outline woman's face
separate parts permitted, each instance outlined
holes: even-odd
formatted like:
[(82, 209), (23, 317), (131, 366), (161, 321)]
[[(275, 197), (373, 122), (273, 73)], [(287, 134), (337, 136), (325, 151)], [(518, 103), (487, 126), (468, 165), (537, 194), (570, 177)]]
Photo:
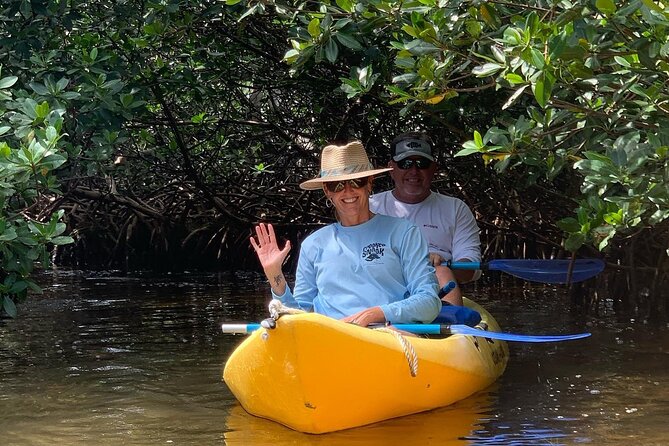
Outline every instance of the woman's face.
[(331, 200), (335, 207), (340, 221), (344, 225), (352, 225), (359, 224), (369, 219), (369, 198), (372, 188), (372, 177), (367, 177), (344, 181), (324, 183), (323, 188), (327, 198)]

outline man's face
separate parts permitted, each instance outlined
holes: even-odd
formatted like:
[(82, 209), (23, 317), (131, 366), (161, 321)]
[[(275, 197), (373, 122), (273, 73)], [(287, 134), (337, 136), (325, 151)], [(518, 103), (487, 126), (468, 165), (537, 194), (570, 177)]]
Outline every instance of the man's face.
[(399, 200), (403, 202), (413, 204), (421, 202), (430, 195), (430, 191), (431, 183), (437, 167), (435, 163), (421, 156), (412, 156), (398, 162), (391, 160), (388, 165), (394, 169), (390, 173), (395, 185), (393, 195)]

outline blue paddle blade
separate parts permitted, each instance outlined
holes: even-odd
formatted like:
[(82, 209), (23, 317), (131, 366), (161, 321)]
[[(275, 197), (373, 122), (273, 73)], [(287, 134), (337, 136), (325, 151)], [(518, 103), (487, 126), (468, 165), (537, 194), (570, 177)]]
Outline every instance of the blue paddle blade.
[(451, 334), (456, 334), (469, 335), (479, 337), (515, 342), (543, 343), (548, 342), (557, 342), (581, 339), (591, 336), (591, 333), (585, 333), (566, 335), (526, 335), (507, 333), (485, 331), (480, 329), (473, 328), (466, 325), (450, 325), (449, 330)]
[(569, 271), (572, 260), (564, 259), (544, 259), (538, 260), (516, 259), (497, 259), (487, 263), (487, 269), (502, 271), (525, 280), (537, 282), (548, 283), (562, 284), (570, 282), (578, 282), (586, 280), (595, 276), (601, 272), (605, 266), (605, 262), (600, 259), (576, 259), (573, 263), (570, 280), (569, 281)]

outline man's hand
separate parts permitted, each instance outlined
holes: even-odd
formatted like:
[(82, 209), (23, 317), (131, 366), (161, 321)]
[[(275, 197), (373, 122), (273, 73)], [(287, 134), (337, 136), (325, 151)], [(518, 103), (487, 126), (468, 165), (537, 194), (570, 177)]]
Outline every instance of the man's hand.
[[(443, 301), (459, 306), (463, 306), (462, 292), (459, 283), (460, 283), (453, 270), (452, 270), (446, 266), (441, 266), (440, 263), (437, 267), (435, 264), (436, 275), (440, 288), (451, 281), (455, 281), (459, 284), (455, 289), (451, 290), (446, 296), (442, 297)], [(443, 258), (437, 254), (434, 254), (437, 257), (441, 258), (443, 263)]]
[(440, 254), (434, 253), (429, 253), (429, 260), (430, 264), (436, 268), (446, 261), (445, 260)]

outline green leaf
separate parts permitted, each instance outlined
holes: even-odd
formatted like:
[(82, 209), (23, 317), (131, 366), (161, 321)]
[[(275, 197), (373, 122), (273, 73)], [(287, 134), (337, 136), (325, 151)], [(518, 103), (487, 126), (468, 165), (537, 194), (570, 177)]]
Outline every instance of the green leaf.
[(545, 59), (543, 53), (542, 53), (538, 50), (532, 47), (531, 51), (531, 55), (532, 65), (537, 68), (539, 69), (543, 69), (545, 65)]
[(0, 89), (4, 89), (8, 88), (12, 86), (17, 82), (18, 78), (17, 76), (11, 76), (0, 79)]
[(603, 217), (604, 221), (609, 224), (614, 226), (623, 224), (623, 211), (624, 210), (620, 209), (616, 212), (606, 213)]
[(50, 242), (55, 245), (62, 245), (74, 243), (74, 239), (72, 237), (68, 236), (58, 236), (51, 239)]
[(311, 36), (315, 38), (319, 36), (321, 33), (320, 24), (320, 20), (317, 18), (313, 18), (310, 22), (307, 28), (308, 31)]
[(506, 56), (502, 50), (497, 46), (496, 45), (492, 45), (490, 49), (495, 59), (499, 62), (503, 64), (504, 64), (506, 60)]
[(46, 130), (46, 134), (45, 134), (47, 141), (51, 142), (52, 141), (56, 140), (58, 137), (58, 133), (56, 129), (52, 126), (48, 126)]
[(504, 31), (504, 41), (511, 45), (517, 45), (521, 44), (523, 39), (521, 34), (519, 30), (516, 28), (507, 27)]
[(401, 75), (397, 76), (392, 79), (392, 82), (396, 84), (400, 84), (404, 83), (408, 84), (412, 84), (418, 79), (418, 75), (414, 73), (408, 73)]
[(642, 0), (643, 4), (650, 9), (662, 14), (664, 13), (663, 9), (654, 2), (656, 1), (650, 0)]
[(477, 147), (480, 148), (484, 146), (481, 134), (476, 130), (474, 132), (474, 141)]
[(421, 56), (429, 54), (435, 54), (441, 52), (440, 48), (431, 43), (418, 39), (406, 44), (406, 50), (408, 50), (412, 55)]
[(7, 315), (8, 315), (14, 319), (17, 315), (17, 309), (15, 304), (11, 298), (7, 296), (3, 296), (3, 308)]
[(402, 30), (406, 33), (415, 38), (419, 38), (419, 34), (415, 28), (409, 25), (404, 25), (403, 27), (402, 25)]
[(50, 108), (48, 102), (44, 101), (35, 107), (35, 109), (36, 117), (41, 119), (45, 118), (48, 114), (50, 110)]
[(535, 98), (541, 107), (544, 109), (552, 96), (553, 82), (552, 76), (545, 72), (543, 72), (537, 79), (533, 86), (533, 91)]
[(338, 46), (334, 39), (330, 38), (325, 45), (325, 52), (326, 58), (329, 62), (333, 63), (337, 60), (338, 56), (339, 50)]
[(619, 64), (627, 68), (631, 68), (632, 66), (628, 60), (623, 57), (619, 56), (614, 56), (614, 60)]
[(37, 117), (36, 108), (38, 105), (36, 101), (35, 101), (31, 98), (27, 98), (23, 103), (21, 109), (22, 107), (22, 110), (29, 118), (34, 119)]
[(596, 0), (595, 5), (598, 10), (605, 14), (613, 14), (615, 13), (617, 8), (613, 0)]
[(353, 50), (361, 50), (363, 47), (352, 35), (340, 32), (336, 34), (337, 40), (343, 45)]
[(9, 288), (8, 293), (13, 294), (18, 294), (22, 292), (28, 288), (28, 285), (26, 281), (22, 280), (17, 280), (17, 281), (13, 283), (11, 287)]
[(0, 233), (0, 241), (11, 241), (16, 239), (17, 238), (17, 234), (14, 228), (14, 227), (9, 226), (11, 227), (6, 227), (2, 233)]
[(472, 37), (477, 38), (478, 38), (481, 33), (482, 30), (481, 25), (477, 20), (467, 20), (465, 23), (465, 27), (467, 31)]
[(134, 97), (132, 94), (120, 94), (119, 98), (123, 107), (127, 108), (132, 104)]
[(353, 3), (351, 0), (336, 0), (336, 4), (343, 10), (348, 13), (352, 13), (354, 8)]
[(11, 154), (11, 149), (6, 142), (2, 141), (4, 142), (0, 142), (0, 157), (8, 158)]
[(62, 78), (58, 80), (56, 84), (57, 90), (60, 91), (64, 90), (67, 86), (69, 82), (69, 79), (65, 78)]
[(585, 235), (578, 233), (572, 234), (565, 240), (565, 249), (571, 252), (576, 252), (585, 242)]
[(32, 281), (30, 280), (26, 280), (29, 289), (37, 293), (42, 293), (43, 291), (41, 287), (40, 287)]
[(475, 153), (480, 153), (482, 152), (481, 147), (477, 145), (475, 141), (469, 140), (462, 144), (463, 149), (459, 151), (455, 154), (456, 157), (465, 156)]
[(287, 51), (283, 57), (283, 61), (284, 60), (289, 63), (294, 63), (297, 59), (299, 57), (300, 53), (297, 49), (292, 49)]
[(575, 233), (580, 231), (581, 227), (580, 223), (576, 219), (572, 217), (567, 217), (557, 222), (557, 226), (564, 231), (568, 233)]
[(512, 84), (516, 85), (525, 83), (526, 81), (523, 77), (517, 74), (513, 73), (508, 73), (503, 77)]
[(406, 91), (396, 86), (391, 85), (389, 85), (385, 87), (390, 92), (403, 98), (410, 99), (414, 97), (411, 95)]
[(504, 68), (504, 66), (498, 64), (492, 63), (486, 63), (476, 67), (472, 69), (472, 73), (478, 77), (486, 77), (491, 75), (495, 73)]
[(202, 112), (198, 114), (191, 117), (191, 122), (198, 124), (203, 122), (206, 114), (206, 112)]

